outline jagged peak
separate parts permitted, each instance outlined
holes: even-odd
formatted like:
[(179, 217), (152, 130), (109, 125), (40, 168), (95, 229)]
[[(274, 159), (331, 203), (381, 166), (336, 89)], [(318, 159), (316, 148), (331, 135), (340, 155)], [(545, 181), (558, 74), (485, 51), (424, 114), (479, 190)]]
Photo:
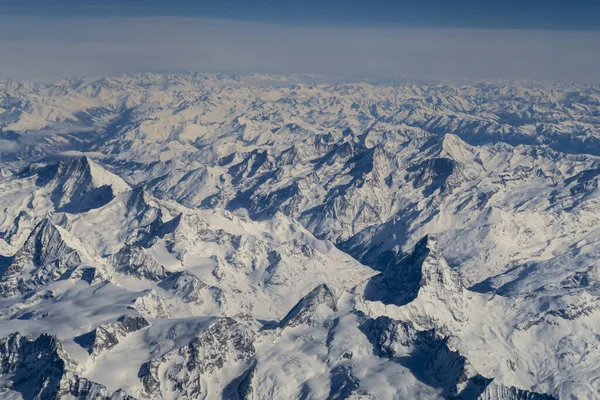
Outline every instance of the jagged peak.
[(485, 167), (480, 155), (481, 151), (480, 149), (469, 144), (456, 135), (448, 133), (444, 137), (442, 144), (442, 151), (441, 156), (449, 158), (455, 161), (459, 165), (469, 165), (470, 168), (475, 171), (481, 173), (485, 171)]
[(66, 161), (60, 161), (58, 164), (59, 171), (63, 173), (67, 173), (68, 171), (73, 172), (84, 172), (82, 171), (88, 172), (91, 168), (91, 164), (93, 161), (87, 156), (83, 156), (81, 157), (76, 157)]
[(91, 209), (98, 208), (108, 203), (118, 194), (130, 190), (129, 185), (118, 176), (106, 170), (88, 157), (84, 156), (61, 162), (41, 168), (29, 168), (21, 175), (27, 177), (36, 176), (36, 186), (51, 189), (50, 199), (58, 211), (73, 213), (85, 212)]
[(208, 298), (218, 304), (223, 301), (221, 288), (209, 285), (192, 273), (184, 270), (169, 274), (166, 278), (162, 279), (158, 284), (159, 287), (167, 291), (178, 295), (184, 303), (190, 303), (201, 304)]
[(367, 319), (361, 323), (360, 328), (372, 344), (374, 353), (382, 357), (407, 360), (413, 358), (428, 361), (406, 363), (412, 365), (412, 372), (417, 376), (427, 376), (430, 382), (442, 390), (443, 398), (460, 399), (476, 399), (482, 393), (493, 380), (479, 374), (471, 364), (467, 358), (449, 346), (447, 337), (434, 329), (426, 330), (420, 330), (416, 328), (412, 321), (404, 321), (392, 319), (386, 316), (381, 316), (375, 319)]
[(438, 245), (437, 239), (430, 235), (425, 235), (422, 239), (417, 242), (412, 253), (402, 259), (396, 266), (392, 266), (388, 269), (387, 273), (399, 275), (412, 270), (413, 266), (419, 269), (421, 274), (420, 285), (422, 287), (434, 285), (449, 286), (455, 288), (460, 287), (462, 290), (462, 284), (459, 276), (447, 263)]
[(63, 237), (65, 231), (55, 222), (54, 218), (57, 214), (49, 214), (44, 217), (37, 223), (28, 238), (30, 238), (43, 232), (56, 232)]
[(244, 178), (251, 178), (263, 171), (273, 168), (275, 164), (271, 150), (260, 149), (256, 149), (248, 153), (242, 161), (232, 166), (228, 170), (228, 174), (232, 176), (235, 181), (239, 181)]
[(281, 321), (279, 327), (292, 327), (303, 324), (307, 324), (312, 325), (323, 321), (327, 317), (318, 311), (320, 306), (325, 306), (331, 311), (337, 311), (337, 298), (331, 290), (326, 284), (321, 284), (315, 288), (301, 299), (288, 313)]
[(169, 318), (169, 313), (167, 307), (162, 299), (155, 289), (149, 289), (142, 293), (142, 295), (136, 298), (128, 308), (133, 309), (143, 314), (156, 318)]
[(439, 249), (437, 240), (427, 234), (415, 245), (413, 251), (395, 263), (391, 264), (383, 273), (371, 278), (365, 289), (365, 299), (373, 301), (380, 301), (386, 304), (394, 304), (398, 306), (406, 305), (416, 299), (421, 291), (425, 290), (437, 292), (442, 291), (457, 293), (463, 291), (463, 286), (459, 274), (450, 268)]
[(92, 178), (92, 182), (96, 188), (97, 187), (107, 185), (111, 186), (113, 190), (113, 194), (120, 193), (131, 189), (129, 185), (119, 176), (107, 170), (94, 161), (85, 155), (83, 158), (89, 169)]
[(435, 193), (444, 194), (442, 193), (450, 192), (461, 183), (464, 178), (462, 172), (463, 168), (462, 164), (452, 158), (444, 157), (433, 157), (420, 162), (407, 168), (405, 179), (412, 182), (414, 189), (422, 189), (422, 194), (427, 197)]
[(46, 217), (36, 225), (23, 246), (16, 254), (0, 277), (0, 297), (9, 297), (27, 292), (48, 282), (56, 280), (66, 272), (82, 263), (81, 255), (76, 250), (77, 246), (68, 238), (64, 231), (53, 223), (50, 218)]
[[(178, 397), (189, 398), (203, 398), (209, 393), (205, 378), (222, 369), (230, 362), (244, 363), (253, 357), (256, 351), (254, 344), (255, 333), (247, 326), (227, 317), (214, 319), (189, 342), (181, 347), (174, 349), (159, 357), (142, 364), (137, 375), (142, 380), (144, 394), (151, 398), (174, 398)], [(176, 367), (168, 371), (168, 382), (164, 375), (166, 372), (164, 366), (170, 364)]]
[(95, 187), (110, 186), (113, 188), (114, 194), (122, 192), (130, 189), (129, 185), (122, 179), (118, 176), (102, 167), (89, 157), (84, 155), (84, 156), (72, 159), (68, 161), (62, 161), (58, 163), (56, 172), (55, 179), (64, 180), (74, 179), (83, 180), (87, 179)]
[(144, 329), (150, 325), (148, 321), (140, 315), (132, 314), (134, 315), (124, 315), (118, 318), (116, 322), (106, 323), (101, 325), (89, 332), (74, 338), (75, 343), (86, 349), (90, 355), (95, 356), (104, 351), (109, 350), (119, 344), (119, 339), (124, 337), (131, 333)]
[(27, 393), (26, 398), (46, 399), (69, 398), (125, 399), (134, 400), (120, 390), (111, 393), (103, 386), (77, 375), (77, 363), (67, 354), (58, 338), (54, 335), (43, 333), (35, 339), (28, 336), (24, 336), (17, 332), (0, 339), (0, 373), (3, 379), (3, 389), (10, 389), (2, 392), (11, 397), (11, 391)]
[(47, 215), (38, 222), (30, 234), (29, 237), (30, 238), (35, 235), (42, 231), (50, 229), (57, 229), (57, 225), (53, 222), (51, 217)]
[(111, 256), (110, 258), (117, 272), (135, 277), (141, 279), (146, 279), (152, 281), (159, 281), (169, 276), (170, 272), (163, 267), (152, 255), (148, 250), (140, 246), (132, 245), (126, 245), (117, 253)]
[(14, 332), (0, 339), (0, 360), (5, 362), (0, 362), (2, 373), (8, 373), (13, 371), (29, 360), (28, 355), (34, 352), (37, 356), (31, 359), (31, 361), (47, 356), (55, 357), (61, 359), (65, 362), (64, 367), (68, 369), (74, 369), (75, 365), (74, 361), (70, 358), (64, 349), (61, 342), (54, 334), (43, 333), (35, 339), (27, 335), (23, 335), (19, 332)]
[(158, 236), (162, 238), (166, 235), (173, 233), (180, 227), (182, 220), (183, 213), (179, 213), (179, 214), (170, 220), (167, 221), (162, 224), (158, 230), (157, 235)]
[(25, 242), (24, 247), (18, 252), (32, 252), (33, 258), (32, 260), (34, 264), (40, 266), (52, 261), (54, 257), (58, 257), (74, 250), (68, 243), (62, 230), (52, 221), (51, 217), (46, 216), (36, 225)]
[(386, 174), (391, 172), (391, 167), (393, 164), (392, 156), (386, 151), (383, 145), (378, 144), (370, 148), (364, 149), (358, 153), (348, 161), (348, 165), (352, 165), (352, 170), (350, 173), (355, 176), (360, 176), (369, 173), (373, 174), (381, 178), (385, 178)]
[(142, 186), (138, 186), (128, 191), (123, 193), (121, 198), (126, 204), (128, 210), (142, 210), (153, 207), (154, 203), (154, 199), (148, 191)]

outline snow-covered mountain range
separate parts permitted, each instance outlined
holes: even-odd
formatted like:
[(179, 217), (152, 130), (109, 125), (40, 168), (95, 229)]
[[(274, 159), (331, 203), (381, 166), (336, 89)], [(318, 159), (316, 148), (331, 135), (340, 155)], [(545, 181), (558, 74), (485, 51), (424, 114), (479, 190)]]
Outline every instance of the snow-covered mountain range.
[(0, 399), (346, 399), (470, 399), (493, 400), (586, 399), (600, 398), (600, 207), (600, 87), (530, 82), (459, 85), (327, 83), (310, 76), (227, 76), (195, 73), (186, 75), (145, 74), (44, 84), (0, 81)]

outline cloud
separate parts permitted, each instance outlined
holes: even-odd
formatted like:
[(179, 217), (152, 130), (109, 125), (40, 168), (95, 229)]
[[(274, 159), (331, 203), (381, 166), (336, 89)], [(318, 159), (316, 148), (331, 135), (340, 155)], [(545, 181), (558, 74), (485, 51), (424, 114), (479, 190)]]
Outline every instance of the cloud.
[(600, 83), (600, 74), (597, 69), (600, 62), (600, 32), (513, 30), (328, 28), (300, 27), (230, 21), (164, 17), (156, 18), (99, 18), (41, 19), (14, 16), (10, 18), (0, 18), (0, 52), (3, 56), (0, 65), (0, 77), (28, 79), (55, 79), (66, 76), (91, 76), (142, 71), (219, 71), (235, 73), (307, 73), (334, 77), (397, 78), (413, 77), (429, 79), (519, 79), (531, 78)]

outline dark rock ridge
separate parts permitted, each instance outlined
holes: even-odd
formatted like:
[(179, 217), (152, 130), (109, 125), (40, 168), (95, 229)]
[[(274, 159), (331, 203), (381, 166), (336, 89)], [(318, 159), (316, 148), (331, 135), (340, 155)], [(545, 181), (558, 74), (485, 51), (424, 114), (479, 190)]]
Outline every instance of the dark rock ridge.
[(288, 327), (292, 327), (303, 324), (314, 324), (322, 321), (322, 316), (318, 316), (318, 308), (321, 306), (328, 308), (332, 312), (337, 311), (337, 299), (326, 283), (318, 286), (300, 300), (288, 313), (281, 321), (279, 326), (283, 328)]
[(360, 328), (372, 344), (374, 354), (383, 357), (389, 358), (411, 370), (417, 379), (432, 387), (442, 389), (442, 395), (447, 399), (476, 400), (552, 400), (552, 396), (496, 384), (493, 379), (482, 376), (475, 370), (466, 358), (448, 346), (448, 338), (440, 335), (433, 329), (425, 331), (418, 331), (412, 323), (395, 320), (385, 316), (374, 319), (366, 319), (361, 323)]
[(194, 339), (186, 345), (178, 349), (173, 350), (160, 357), (147, 362), (141, 366), (138, 375), (142, 382), (145, 395), (151, 398), (179, 397), (188, 398), (202, 398), (207, 394), (202, 382), (202, 377), (211, 375), (222, 369), (226, 364), (236, 362), (244, 362), (250, 359), (255, 353), (254, 340), (254, 333), (247, 327), (230, 318), (221, 318), (213, 322)]
[(255, 375), (257, 368), (257, 364), (256, 361), (239, 376), (230, 382), (224, 389), (222, 398), (225, 400), (250, 400), (254, 391), (252, 385), (252, 381)]
[(78, 376), (75, 372), (77, 365), (68, 355), (57, 338), (53, 335), (43, 334), (36, 339), (14, 333), (0, 340), (0, 377), (3, 384), (2, 391), (9, 390), (19, 393), (26, 400), (56, 400), (72, 396), (76, 398), (86, 399), (113, 400), (122, 399), (133, 400), (133, 398), (120, 391), (111, 393), (103, 386)]
[(463, 288), (459, 275), (448, 266), (441, 253), (434, 238), (426, 236), (416, 244), (412, 253), (392, 264), (383, 272), (371, 278), (365, 289), (364, 298), (371, 301), (379, 301), (385, 304), (393, 304), (399, 306), (405, 305), (415, 300), (423, 288), (429, 288), (457, 293), (461, 292)]
[(209, 298), (218, 304), (224, 302), (222, 289), (208, 285), (193, 274), (187, 271), (180, 271), (172, 274), (159, 282), (159, 287), (160, 287), (176, 295), (181, 298), (183, 302), (188, 303), (202, 304), (205, 298)]
[(49, 218), (44, 218), (33, 230), (23, 246), (15, 255), (0, 277), (0, 297), (9, 297), (28, 292), (46, 283), (56, 280), (69, 270), (82, 262), (80, 254), (66, 243), (60, 231)]
[(122, 338), (133, 332), (135, 332), (149, 326), (148, 321), (141, 316), (137, 315), (126, 315), (119, 318), (116, 323), (111, 323), (103, 324), (92, 331), (74, 338), (74, 341), (87, 350), (90, 355), (95, 356), (104, 351), (109, 350), (116, 346), (119, 342), (119, 338)]
[(111, 260), (115, 267), (115, 271), (128, 275), (157, 282), (168, 277), (171, 273), (155, 260), (153, 256), (143, 247), (132, 245), (126, 245), (117, 253), (111, 256)]

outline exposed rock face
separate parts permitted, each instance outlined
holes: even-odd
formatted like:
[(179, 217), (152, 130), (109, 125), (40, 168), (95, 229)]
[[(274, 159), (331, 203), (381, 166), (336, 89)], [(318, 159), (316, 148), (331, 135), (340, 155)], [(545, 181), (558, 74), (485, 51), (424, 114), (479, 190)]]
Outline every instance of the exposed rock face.
[(412, 253), (392, 264), (382, 273), (372, 278), (365, 289), (365, 299), (400, 306), (408, 304), (417, 298), (422, 290), (445, 299), (449, 299), (456, 294), (460, 294), (463, 290), (463, 285), (457, 273), (450, 268), (440, 252), (436, 240), (427, 235), (417, 243)]
[(324, 284), (317, 287), (299, 301), (280, 322), (280, 328), (291, 327), (303, 324), (316, 324), (323, 321), (326, 315), (323, 315), (323, 311), (333, 312), (337, 310), (337, 300), (327, 285)]
[(64, 274), (61, 278), (76, 280), (81, 280), (86, 282), (90, 285), (96, 285), (98, 284), (112, 281), (111, 275), (102, 267), (78, 266), (71, 269)]
[(405, 322), (393, 320), (388, 317), (379, 317), (375, 319), (366, 319), (359, 327), (372, 343), (375, 354), (387, 357), (411, 369), (418, 378), (433, 387), (441, 388), (443, 397), (451, 399), (478, 399), (482, 400), (527, 399), (535, 400), (540, 399), (554, 399), (551, 396), (496, 384), (492, 378), (487, 378), (479, 374), (465, 357), (450, 348), (447, 344), (448, 340), (433, 330), (425, 331), (416, 330), (411, 322)]
[(169, 316), (168, 310), (162, 299), (155, 290), (149, 290), (148, 292), (141, 296), (135, 299), (133, 303), (130, 308), (134, 309), (143, 314), (156, 318), (168, 318)]
[(158, 263), (147, 250), (142, 247), (133, 245), (124, 246), (117, 254), (111, 256), (116, 271), (128, 275), (157, 282), (168, 277), (171, 273)]
[(0, 277), (0, 297), (10, 297), (30, 291), (44, 284), (55, 280), (59, 278), (70, 269), (82, 263), (80, 254), (66, 242), (62, 231), (49, 218), (45, 218), (36, 226), (23, 246), (15, 255), (11, 262)]
[(149, 326), (149, 322), (139, 315), (126, 315), (119, 318), (116, 323), (109, 323), (101, 325), (97, 328), (90, 332), (75, 338), (74, 341), (86, 349), (93, 358), (103, 351), (110, 350), (118, 344), (120, 338)]
[(397, 360), (413, 370), (420, 369), (415, 371), (416, 375), (421, 374), (421, 379), (432, 386), (443, 388), (443, 396), (447, 398), (466, 397), (468, 392), (470, 398), (476, 398), (486, 387), (492, 381), (476, 373), (469, 363), (464, 357), (448, 348), (445, 338), (437, 336), (435, 331), (417, 331), (410, 322), (395, 321), (387, 317), (380, 317), (376, 319), (370, 319), (361, 324), (361, 329), (373, 343), (375, 353)]
[(256, 374), (257, 367), (257, 363), (255, 362), (239, 376), (228, 384), (223, 391), (223, 400), (249, 400), (253, 398), (253, 392), (252, 381)]
[(187, 399), (191, 399), (205, 397), (209, 388), (204, 387), (203, 378), (216, 373), (227, 364), (247, 361), (254, 355), (255, 349), (253, 344), (254, 334), (245, 326), (240, 324), (229, 318), (222, 318), (213, 323), (188, 344), (178, 349), (172, 351), (157, 359), (152, 360), (142, 365), (138, 374), (143, 383), (145, 394), (152, 398), (160, 398), (174, 396)]
[(88, 157), (83, 157), (66, 163), (61, 162), (45, 171), (44, 175), (55, 174), (47, 185), (52, 184), (55, 188), (51, 196), (52, 200), (55, 204), (58, 211), (65, 211), (71, 213), (77, 213), (100, 207), (112, 200), (116, 194), (130, 189), (128, 185), (119, 177), (105, 170)]
[(329, 394), (327, 400), (345, 399), (350, 397), (360, 386), (360, 382), (358, 378), (354, 376), (352, 367), (345, 365), (340, 365), (333, 368), (331, 372), (331, 385)]
[(5, 384), (2, 389), (17, 392), (25, 399), (56, 400), (70, 396), (89, 399), (133, 399), (121, 392), (110, 393), (105, 387), (81, 377), (75, 373), (76, 363), (69, 357), (56, 337), (44, 334), (35, 339), (15, 333), (0, 339), (0, 380)]
[(457, 164), (454, 160), (447, 158), (433, 158), (418, 165), (413, 166), (407, 169), (408, 174), (406, 178), (411, 181), (414, 187), (422, 190), (423, 195), (428, 196), (432, 194), (436, 191), (445, 192), (451, 191), (457, 182), (456, 174)]
[(513, 387), (508, 387), (496, 384), (492, 382), (477, 398), (477, 400), (557, 400), (556, 398), (550, 395), (537, 393), (520, 389)]
[(159, 283), (160, 287), (175, 294), (185, 302), (190, 303), (202, 304), (207, 298), (218, 303), (223, 301), (222, 295), (223, 297), (222, 291), (218, 288), (210, 286), (203, 282), (193, 274), (186, 271), (181, 271), (170, 275)]

